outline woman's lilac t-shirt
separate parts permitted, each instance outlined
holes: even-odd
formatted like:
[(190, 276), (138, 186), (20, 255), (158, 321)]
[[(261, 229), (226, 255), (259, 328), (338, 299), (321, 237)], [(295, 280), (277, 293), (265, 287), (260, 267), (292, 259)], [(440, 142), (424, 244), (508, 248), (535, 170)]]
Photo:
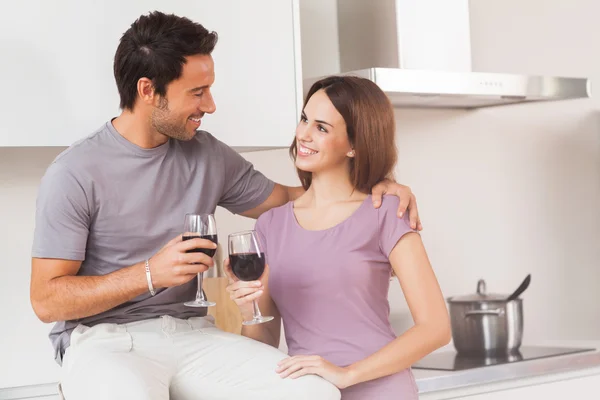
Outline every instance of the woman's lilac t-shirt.
[[(306, 230), (300, 226), (294, 214), (292, 202), (264, 213), (257, 221), (256, 228), (270, 268), (269, 291), (282, 317), (289, 355), (318, 355), (339, 366), (346, 366), (368, 357), (396, 338), (389, 321), (388, 293), (392, 269), (388, 257), (400, 238), (411, 230), (406, 213), (401, 219), (397, 217), (399, 198), (385, 195), (380, 209), (375, 209), (370, 195), (350, 217), (332, 228), (318, 231)], [(407, 369), (396, 374), (342, 389), (343, 400), (364, 399), (394, 399), (411, 400), (417, 398), (417, 389), (411, 370)]]

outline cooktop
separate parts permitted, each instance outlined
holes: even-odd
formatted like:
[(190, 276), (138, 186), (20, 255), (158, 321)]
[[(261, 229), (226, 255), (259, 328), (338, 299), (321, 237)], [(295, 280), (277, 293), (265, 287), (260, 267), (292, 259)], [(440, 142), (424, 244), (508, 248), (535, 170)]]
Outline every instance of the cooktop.
[(538, 346), (521, 346), (518, 351), (510, 354), (494, 356), (495, 357), (463, 355), (453, 351), (444, 351), (430, 354), (413, 365), (412, 368), (417, 369), (456, 371), (517, 362), (544, 358), (590, 351), (594, 351), (597, 349), (589, 348), (546, 347)]

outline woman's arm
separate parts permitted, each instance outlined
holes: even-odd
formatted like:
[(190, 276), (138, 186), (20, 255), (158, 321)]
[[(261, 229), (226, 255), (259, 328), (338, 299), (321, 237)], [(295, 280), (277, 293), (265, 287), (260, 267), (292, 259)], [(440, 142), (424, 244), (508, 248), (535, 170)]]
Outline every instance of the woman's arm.
[(281, 376), (295, 378), (308, 374), (320, 375), (340, 388), (343, 388), (396, 373), (405, 369), (432, 351), (448, 343), (451, 338), (451, 333), (449, 317), (443, 296), (429, 261), (420, 236), (416, 233), (410, 231), (397, 242), (390, 254), (389, 259), (393, 269), (399, 280), (413, 318), (415, 325), (390, 343), (366, 358), (346, 367), (338, 367), (318, 356), (294, 356), (280, 362), (277, 371)]
[(450, 320), (443, 296), (423, 245), (420, 235), (411, 232), (403, 236), (398, 242), (390, 254), (389, 259), (395, 273), (398, 278), (415, 324), (411, 328), (394, 340), (370, 356), (347, 367), (351, 385), (393, 374), (406, 369), (429, 353), (449, 343), (451, 336)]
[(229, 279), (229, 284), (226, 290), (230, 293), (230, 297), (237, 305), (244, 320), (251, 320), (253, 317), (253, 307), (252, 300), (257, 299), (258, 305), (262, 315), (274, 316), (273, 320), (266, 323), (244, 326), (242, 328), (241, 334), (252, 339), (259, 341), (277, 348), (279, 347), (281, 328), (281, 317), (279, 312), (269, 293), (268, 284), (269, 268), (267, 264), (264, 274), (259, 281), (251, 281), (247, 282), (237, 280), (231, 271), (229, 259), (224, 262), (224, 269)]

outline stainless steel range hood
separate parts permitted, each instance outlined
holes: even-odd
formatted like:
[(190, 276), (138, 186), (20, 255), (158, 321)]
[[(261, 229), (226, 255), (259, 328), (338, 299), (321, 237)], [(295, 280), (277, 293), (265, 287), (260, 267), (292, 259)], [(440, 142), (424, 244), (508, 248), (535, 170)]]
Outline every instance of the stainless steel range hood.
[[(566, 100), (591, 97), (591, 83), (587, 78), (535, 76), (495, 73), (472, 72), (469, 19), (469, 0), (338, 0), (338, 16), (340, 67), (342, 74), (358, 75), (373, 80), (386, 92), (396, 107), (443, 108), (476, 108), (530, 102)], [(319, 77), (304, 80), (304, 88), (306, 92)]]
[[(527, 102), (561, 100), (588, 97), (590, 92), (588, 79), (530, 76), (504, 74), (447, 72), (390, 68), (372, 68), (344, 73), (367, 78), (378, 84), (386, 93), (395, 107), (431, 108), (477, 108)], [(306, 91), (317, 80), (308, 78), (305, 82)]]

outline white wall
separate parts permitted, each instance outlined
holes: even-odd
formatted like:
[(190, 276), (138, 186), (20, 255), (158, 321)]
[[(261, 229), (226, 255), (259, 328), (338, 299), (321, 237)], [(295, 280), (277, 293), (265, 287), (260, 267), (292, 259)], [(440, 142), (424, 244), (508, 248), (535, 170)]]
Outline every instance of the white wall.
[[(411, 186), (417, 195), (425, 229), (423, 237), (443, 290), (447, 296), (474, 291), (477, 278), (487, 279), (489, 290), (506, 292), (517, 286), (527, 273), (532, 273), (532, 284), (524, 296), (525, 312), (525, 340), (600, 338), (600, 268), (600, 98), (600, 94), (595, 100), (496, 108), (472, 112), (450, 111), (399, 110), (397, 114), (399, 153), (398, 180)], [(593, 0), (551, 1), (529, 0), (526, 5), (517, 0), (478, 0), (472, 4), (474, 70), (539, 73), (588, 76), (600, 83), (600, 53), (593, 45), (600, 33), (600, 5)], [(0, 364), (0, 388), (52, 381), (57, 377), (47, 333), (50, 328), (36, 321), (28, 301), (29, 260), (36, 188), (46, 166), (60, 150), (56, 149), (0, 149), (0, 251), (3, 261), (0, 265), (0, 302), (3, 313), (1, 340), (4, 362)], [(335, 10), (335, 0), (302, 0), (303, 11), (320, 13), (302, 25), (312, 33), (304, 70), (307, 75), (338, 72), (336, 43), (328, 33), (335, 32), (335, 21), (329, 13)], [(286, 150), (244, 154), (256, 167), (277, 181), (286, 184), (298, 184)], [(390, 295), (394, 327), (400, 332), (411, 323), (400, 289), (395, 284)], [(220, 210), (217, 214), (221, 237), (234, 230), (252, 227), (252, 221)]]
[(2, 363), (0, 363), (0, 388), (56, 380), (57, 370), (51, 346), (47, 334), (52, 326), (39, 322), (32, 311), (29, 300), (30, 258), (34, 224), (35, 200), (39, 181), (47, 166), (62, 148), (32, 148), (28, 149), (10, 148), (0, 148), (0, 277), (0, 308), (2, 317), (0, 325), (0, 341), (2, 348)]
[[(425, 229), (422, 235), (443, 290), (446, 296), (474, 292), (478, 278), (486, 279), (489, 291), (510, 292), (530, 272), (533, 283), (524, 295), (525, 315), (525, 341), (534, 342), (542, 339), (599, 338), (600, 331), (600, 271), (597, 267), (600, 253), (600, 95), (591, 100), (517, 106), (473, 111), (397, 110), (399, 160), (396, 179), (412, 188), (417, 195)], [(600, 34), (600, 4), (592, 0), (561, 1), (477, 0), (470, 3), (473, 65), (475, 71), (523, 73), (590, 77), (600, 83), (600, 52), (596, 51), (592, 40)], [(399, 288), (394, 285), (390, 294), (393, 323), (398, 333), (410, 326), (411, 319)], [(332, 43), (310, 40), (310, 51), (331, 69), (336, 63)], [(313, 21), (332, 21), (332, 8), (309, 10), (320, 13)], [(330, 24), (319, 24), (313, 28), (329, 28)]]
[[(596, 99), (484, 109), (471, 112), (448, 110), (397, 110), (399, 162), (396, 170), (399, 181), (412, 187), (417, 196), (425, 229), (422, 234), (445, 296), (474, 293), (478, 279), (485, 278), (489, 291), (507, 293), (515, 289), (528, 273), (532, 274), (532, 286), (524, 293), (525, 342), (533, 343), (546, 339), (596, 339), (600, 338), (600, 182), (600, 83)], [(530, 0), (524, 4), (518, 0), (479, 0), (471, 2), (473, 70), (480, 71), (592, 77), (592, 82), (600, 82), (600, 54), (591, 41), (600, 34), (600, 5), (593, 0), (559, 1)], [(335, 27), (335, 1), (327, 1), (319, 8), (314, 0), (303, 0), (303, 48), (305, 77), (339, 72)], [(247, 155), (258, 168), (270, 175), (278, 173), (283, 183), (296, 182), (293, 170), (280, 171), (280, 165), (290, 164), (286, 151)], [(390, 295), (393, 324), (399, 334), (413, 322), (398, 285), (393, 285)]]

